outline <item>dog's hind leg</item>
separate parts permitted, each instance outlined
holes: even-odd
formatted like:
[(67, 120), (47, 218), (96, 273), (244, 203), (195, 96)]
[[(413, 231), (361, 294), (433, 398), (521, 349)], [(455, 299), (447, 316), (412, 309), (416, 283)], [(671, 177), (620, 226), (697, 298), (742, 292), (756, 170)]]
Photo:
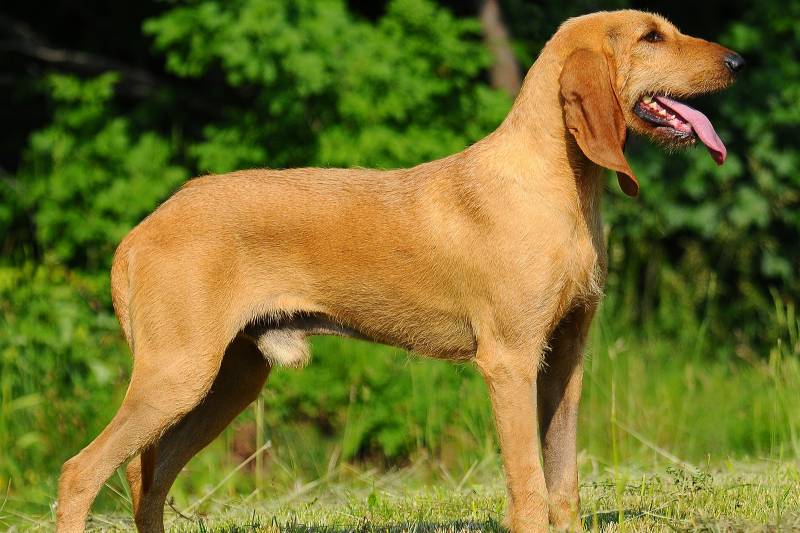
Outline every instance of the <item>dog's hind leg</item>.
[[(122, 463), (156, 442), (172, 426), (199, 404), (210, 389), (217, 374), (229, 339), (224, 338), (224, 332), (210, 328), (192, 328), (190, 323), (164, 320), (163, 310), (153, 303), (148, 310), (152, 310), (136, 337), (136, 349), (131, 380), (127, 393), (115, 416), (98, 437), (79, 453), (64, 464), (59, 482), (57, 513), (57, 530), (63, 533), (83, 531), (90, 506), (103, 484)], [(211, 316), (204, 316), (199, 309), (196, 316), (201, 324), (214, 324), (217, 320)], [(181, 340), (178, 344), (167, 342), (168, 338)], [(192, 333), (181, 335), (180, 331)]]
[(227, 349), (218, 374), (206, 398), (178, 423), (166, 432), (151, 453), (155, 460), (151, 486), (147, 487), (142, 484), (142, 459), (136, 458), (128, 465), (127, 476), (131, 489), (136, 526), (140, 532), (163, 532), (163, 509), (169, 490), (180, 471), (193, 456), (206, 446), (246, 407), (259, 395), (270, 369), (261, 352), (248, 340), (238, 336)]

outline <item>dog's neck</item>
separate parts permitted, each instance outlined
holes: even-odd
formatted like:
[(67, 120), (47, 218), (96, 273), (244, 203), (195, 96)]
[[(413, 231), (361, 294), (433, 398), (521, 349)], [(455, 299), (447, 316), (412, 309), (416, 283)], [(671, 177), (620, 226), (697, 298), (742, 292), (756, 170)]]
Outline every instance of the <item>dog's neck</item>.
[[(546, 201), (561, 210), (572, 212), (592, 234), (601, 233), (600, 209), (604, 182), (603, 169), (586, 158), (565, 125), (561, 100), (559, 78), (563, 61), (552, 48), (547, 46), (527, 74), (519, 94), (506, 118), (497, 130), (476, 145), (475, 153), (494, 153), (493, 161), (485, 161), (491, 168), (490, 175), (506, 178), (514, 182), (523, 182), (536, 196), (538, 201)], [(492, 149), (481, 150), (482, 144)]]

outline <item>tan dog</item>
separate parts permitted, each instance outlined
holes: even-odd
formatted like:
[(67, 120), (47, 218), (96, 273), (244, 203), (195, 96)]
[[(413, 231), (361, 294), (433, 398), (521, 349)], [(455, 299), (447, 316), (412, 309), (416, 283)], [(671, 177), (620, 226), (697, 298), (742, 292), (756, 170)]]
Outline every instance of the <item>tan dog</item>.
[(330, 169), (252, 170), (192, 180), (131, 232), (118, 247), (111, 273), (113, 304), (135, 357), (130, 385), (117, 414), (97, 439), (64, 465), (59, 487), (58, 530), (81, 531), (96, 492), (121, 463), (140, 454), (127, 468), (139, 531), (162, 531), (164, 498), (180, 469), (258, 395), (272, 365), (302, 366), (308, 359), (306, 336), (321, 334), (349, 335), (398, 346), (429, 356), (460, 361), (474, 360), (489, 386), (510, 495), (508, 517), (512, 531), (546, 531), (549, 523), (559, 528), (580, 528), (576, 449), (576, 422), (582, 375), (582, 348), (605, 281), (606, 259), (600, 214), (603, 167), (617, 171), (622, 189), (633, 197), (639, 186), (622, 153), (628, 127), (669, 146), (693, 144), (698, 137), (720, 163), (726, 151), (707, 119), (694, 109), (659, 95), (688, 97), (725, 88), (744, 64), (740, 56), (716, 44), (683, 35), (665, 19), (641, 11), (595, 13), (568, 21), (555, 34), (529, 72), (512, 110), (496, 131), (463, 152), (409, 169), (387, 171)]

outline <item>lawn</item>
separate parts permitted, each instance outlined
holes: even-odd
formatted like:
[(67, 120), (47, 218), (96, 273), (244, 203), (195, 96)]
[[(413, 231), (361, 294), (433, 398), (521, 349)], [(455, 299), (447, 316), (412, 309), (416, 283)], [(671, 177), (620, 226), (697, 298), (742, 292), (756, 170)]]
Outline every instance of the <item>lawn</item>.
[[(235, 497), (219, 489), (207, 495), (201, 505), (171, 503), (166, 512), (168, 530), (175, 532), (313, 531), (503, 531), (505, 496), (497, 457), (490, 457), (475, 465), (463, 475), (455, 478), (443, 469), (432, 476), (431, 465), (417, 465), (387, 473), (342, 466), (325, 477), (278, 491), (270, 488)], [(654, 471), (625, 468), (601, 467), (582, 457), (584, 474), (581, 487), (583, 523), (589, 531), (658, 531), (662, 530), (741, 531), (788, 531), (800, 529), (800, 463), (772, 461), (733, 462), (711, 466), (667, 465)], [(0, 510), (0, 525), (12, 531), (49, 531), (54, 527), (49, 516), (9, 515)], [(132, 529), (131, 516), (120, 514), (97, 514), (89, 522), (90, 531), (119, 531)]]
[[(321, 339), (315, 343), (315, 362), (306, 371), (278, 370), (270, 380), (263, 397), (188, 466), (173, 487), (166, 520), (170, 531), (415, 531), (502, 530), (505, 501), (502, 476), (486, 393), (473, 368), (411, 358), (369, 344)], [(705, 531), (800, 530), (800, 396), (796, 393), (800, 384), (800, 323), (777, 341), (765, 357), (713, 358), (702, 355), (714, 349), (704, 337), (704, 327), (686, 327), (681, 336), (622, 336), (608, 311), (598, 318), (588, 351), (579, 436), (584, 527), (597, 531), (701, 530)], [(18, 443), (5, 466), (19, 473), (3, 480), (0, 495), (0, 529), (52, 531), (52, 508), (58, 466), (26, 463)], [(131, 530), (130, 497), (120, 474), (111, 478), (97, 500), (89, 526), (94, 531)], [(318, 431), (326, 412), (333, 416), (327, 437)], [(794, 325), (794, 308), (777, 313)], [(65, 456), (77, 446), (53, 448), (53, 453)], [(83, 427), (81, 440), (94, 434)]]
[[(173, 487), (166, 520), (171, 531), (367, 531), (502, 530), (505, 500), (497, 447), (486, 390), (473, 366), (422, 360), (389, 348), (353, 341), (322, 338), (314, 340), (314, 362), (305, 370), (277, 369), (260, 399), (188, 466)], [(579, 436), (584, 526), (599, 531), (703, 530), (707, 531), (800, 530), (800, 394), (800, 323), (793, 307), (776, 305), (774, 322), (783, 329), (772, 347), (759, 353), (712, 343), (705, 324), (672, 312), (659, 318), (659, 329), (672, 320), (673, 334), (627, 329), (611, 296), (596, 321), (587, 351)], [(0, 529), (52, 531), (52, 510), (59, 464), (92, 438), (107, 421), (120, 399), (99, 400), (124, 391), (125, 375), (118, 382), (88, 387), (61, 405), (48, 387), (5, 404), (0, 420)], [(95, 504), (90, 526), (95, 531), (129, 530), (132, 526), (128, 490), (120, 475), (111, 478)], [(42, 389), (36, 374), (2, 374), (0, 381), (25, 383), (32, 391)]]

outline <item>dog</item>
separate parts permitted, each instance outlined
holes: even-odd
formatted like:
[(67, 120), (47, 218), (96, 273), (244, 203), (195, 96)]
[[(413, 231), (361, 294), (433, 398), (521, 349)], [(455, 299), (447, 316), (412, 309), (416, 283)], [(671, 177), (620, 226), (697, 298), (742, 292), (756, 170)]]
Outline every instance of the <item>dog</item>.
[(623, 153), (628, 129), (669, 147), (689, 146), (700, 141), (720, 165), (726, 157), (725, 147), (704, 114), (676, 100), (725, 89), (745, 64), (741, 56), (720, 45), (682, 34), (661, 15), (627, 10), (586, 15), (566, 21), (541, 51), (506, 119), (495, 131), (460, 153), (404, 170), (329, 169), (249, 170), (193, 179), (132, 230), (117, 247), (111, 272), (112, 301), (134, 359), (130, 385), (115, 417), (94, 441), (64, 464), (59, 483), (56, 526), (60, 532), (82, 531), (92, 502), (105, 480), (126, 460), (136, 525), (140, 531), (163, 531), (163, 506), (169, 489), (181, 468), (258, 395), (273, 365), (303, 366), (309, 359), (306, 338), (311, 335), (339, 335), (374, 340), (435, 358), (474, 362), (488, 385), (509, 493), (507, 523), (514, 532), (580, 528), (575, 430), (582, 379), (582, 354), (589, 325), (602, 296), (607, 263), (600, 212), (604, 169), (615, 171), (623, 193), (636, 197), (640, 186)]

